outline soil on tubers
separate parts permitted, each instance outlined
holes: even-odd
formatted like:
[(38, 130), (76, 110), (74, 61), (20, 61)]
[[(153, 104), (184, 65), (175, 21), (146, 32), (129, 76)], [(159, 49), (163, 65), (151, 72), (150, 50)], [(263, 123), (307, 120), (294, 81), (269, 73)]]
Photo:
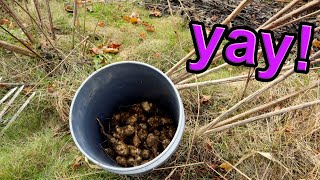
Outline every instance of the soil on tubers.
[(160, 110), (156, 105), (145, 100), (144, 102), (130, 106), (120, 108), (120, 111), (114, 114), (108, 124), (104, 127), (98, 118), (97, 120), (102, 134), (107, 140), (102, 145), (107, 155), (114, 159), (120, 166), (127, 167), (137, 166), (145, 163), (151, 160), (160, 154), (170, 143), (176, 131), (176, 127), (173, 121), (165, 112)]

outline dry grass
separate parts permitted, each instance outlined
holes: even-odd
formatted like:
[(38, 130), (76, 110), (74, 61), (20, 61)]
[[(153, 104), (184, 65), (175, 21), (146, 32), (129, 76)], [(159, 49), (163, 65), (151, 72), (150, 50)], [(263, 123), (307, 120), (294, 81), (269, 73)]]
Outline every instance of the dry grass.
[[(284, 114), (215, 134), (206, 137), (194, 138), (194, 132), (201, 126), (211, 121), (221, 113), (231, 107), (240, 100), (245, 86), (245, 82), (223, 85), (181, 91), (181, 95), (184, 103), (187, 124), (183, 140), (178, 150), (167, 163), (150, 173), (136, 178), (145, 179), (181, 178), (188, 179), (210, 178), (218, 179), (244, 179), (248, 177), (254, 179), (318, 179), (320, 175), (320, 116), (319, 105), (313, 107)], [(78, 48), (72, 55), (47, 78), (48, 72), (58, 65), (59, 60), (45, 62), (5, 52), (0, 49), (0, 76), (9, 82), (18, 82), (37, 83), (38, 96), (26, 110), (18, 121), (6, 134), (1, 140), (0, 147), (0, 175), (1, 179), (24, 178), (36, 179), (73, 178), (85, 179), (89, 178), (120, 179), (126, 179), (127, 177), (114, 175), (100, 170), (92, 169), (83, 161), (79, 168), (71, 167), (80, 153), (73, 144), (67, 128), (68, 114), (70, 102), (76, 90), (84, 79), (95, 70), (92, 61), (92, 56), (87, 54), (83, 56), (82, 49)], [(156, 19), (149, 18), (146, 10), (131, 3), (114, 3), (107, 6), (101, 4), (94, 7), (95, 12), (86, 14), (86, 35), (93, 35), (97, 21), (106, 20), (106, 27), (98, 27), (96, 33), (101, 37), (97, 40), (90, 39), (90, 47), (104, 43), (111, 42), (123, 44), (121, 51), (118, 55), (112, 55), (107, 64), (128, 59), (146, 62), (162, 70), (166, 71), (192, 48), (191, 38), (186, 23), (178, 17), (173, 16)], [(235, 114), (283, 96), (311, 84), (318, 78), (317, 73), (311, 72), (307, 75), (300, 75), (296, 74), (269, 90), (261, 96), (239, 109)], [(72, 17), (63, 10), (63, 1), (51, 1), (55, 27), (60, 28), (55, 45), (67, 55), (71, 49), (71, 31)], [(310, 101), (320, 98), (320, 88), (319, 86), (266, 111), (267, 112), (277, 109)], [(153, 33), (146, 32), (142, 27), (129, 24), (122, 19), (122, 15), (129, 15), (134, 11), (138, 11), (143, 20), (154, 25), (157, 30)], [(247, 68), (238, 68), (230, 66), (200, 80), (217, 79), (247, 73)], [(250, 82), (246, 94), (250, 94), (264, 85), (264, 83), (254, 81)], [(211, 95), (210, 104), (198, 104), (198, 95)], [(235, 167), (229, 172), (219, 166), (226, 161)], [(1, 40), (14, 41), (0, 33)], [(143, 41), (138, 35), (143, 32), (147, 34)], [(29, 19), (18, 10), (19, 16)], [(80, 22), (84, 19), (80, 8)], [(30, 9), (35, 16), (35, 10), (30, 5)]]

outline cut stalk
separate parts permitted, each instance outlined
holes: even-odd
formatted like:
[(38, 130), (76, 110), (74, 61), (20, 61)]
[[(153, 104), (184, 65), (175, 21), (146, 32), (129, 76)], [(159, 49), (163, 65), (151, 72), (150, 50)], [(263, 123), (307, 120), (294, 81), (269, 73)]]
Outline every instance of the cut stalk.
[[(200, 87), (204, 86), (215, 85), (219, 84), (219, 85), (227, 83), (236, 82), (246, 80), (247, 75), (240, 75), (242, 76), (238, 76), (226, 78), (215, 80), (201, 82), (195, 83), (186, 84), (180, 85), (176, 85), (176, 87), (179, 91), (180, 90), (188, 88)], [(252, 78), (254, 78), (253, 76)]]
[(316, 101), (309, 102), (294, 106), (292, 106), (268, 113), (261, 115), (253, 117), (240, 121), (230, 124), (216, 128), (209, 130), (204, 132), (204, 134), (208, 134), (222, 131), (228, 129), (238, 126), (244, 125), (255, 121), (264, 119), (277, 115), (292, 111), (309, 107), (315, 105), (320, 104), (320, 100), (314, 100)]
[(250, 115), (258, 112), (269, 108), (286, 100), (290, 98), (298, 95), (306, 91), (315, 87), (319, 86), (320, 82), (320, 80), (312, 85), (295, 92), (292, 93), (270, 102), (259, 106), (249, 110), (245, 112), (232, 117), (226, 120), (220, 122), (215, 125), (214, 128), (216, 128), (236, 121), (237, 120)]
[(319, 6), (320, 2), (320, 0), (314, 0), (304, 5), (299, 8), (294, 10), (280, 18), (279, 18), (271, 23), (263, 27), (263, 29), (271, 29), (281, 24), (295, 16), (296, 16), (302, 13), (311, 8), (315, 8), (315, 7)]
[(5, 49), (19, 54), (28, 56), (32, 57), (36, 57), (36, 55), (31, 51), (29, 49), (23, 48), (22, 47), (11, 44), (8, 43), (0, 40), (0, 47), (1, 47)]
[(263, 24), (259, 27), (258, 26), (258, 30), (265, 28), (263, 27), (265, 26), (272, 22), (273, 21), (274, 21), (278, 18), (282, 16), (285, 12), (296, 5), (300, 0), (293, 0), (283, 8), (277, 13), (274, 15)]
[[(281, 75), (273, 81), (267, 84), (255, 92), (251, 94), (237, 103), (229, 109), (220, 115), (211, 122), (208, 124), (200, 128), (198, 132), (199, 135), (203, 134), (206, 131), (211, 128), (215, 125), (234, 112), (240, 108), (243, 104), (252, 100), (266, 91), (272, 87), (283, 81), (285, 79), (290, 76), (294, 73), (294, 69), (292, 69)], [(315, 60), (319, 55), (320, 57), (320, 51), (318, 51), (310, 57), (310, 61), (311, 61)]]

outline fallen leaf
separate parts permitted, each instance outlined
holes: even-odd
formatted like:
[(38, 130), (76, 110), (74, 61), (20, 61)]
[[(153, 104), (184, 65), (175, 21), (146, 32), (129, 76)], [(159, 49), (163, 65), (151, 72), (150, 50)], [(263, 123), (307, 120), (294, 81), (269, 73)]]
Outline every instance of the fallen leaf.
[(121, 45), (122, 44), (116, 44), (112, 43), (107, 46), (109, 48), (119, 49)]
[(130, 18), (130, 21), (129, 22), (133, 24), (137, 24), (138, 22), (138, 18), (133, 17), (135, 18)]
[(312, 45), (317, 48), (320, 48), (320, 41), (316, 38), (312, 41)]
[(150, 16), (153, 17), (161, 17), (162, 15), (162, 14), (158, 9), (154, 9), (150, 12)]
[(122, 45), (118, 44), (110, 44), (106, 46), (105, 45), (101, 45), (96, 47), (94, 47), (89, 50), (91, 54), (101, 55), (105, 53), (114, 53), (114, 54), (119, 52), (119, 47)]
[(155, 31), (155, 27), (150, 25), (149, 26), (145, 26), (146, 31), (150, 32), (154, 32)]
[(113, 48), (104, 48), (103, 51), (105, 53), (115, 53), (113, 54), (119, 53), (119, 49)]
[(103, 50), (101, 48), (97, 47), (94, 47), (89, 50), (91, 54), (98, 54), (96, 55), (100, 54), (103, 54)]
[(146, 38), (146, 34), (143, 32), (139, 34), (139, 36), (141, 39), (145, 39)]
[(4, 18), (0, 20), (0, 25), (5, 25), (9, 26), (11, 23), (11, 21), (7, 19)]
[(231, 165), (228, 163), (225, 162), (221, 164), (220, 163), (219, 167), (222, 168), (228, 172), (232, 170), (233, 169)]
[(96, 24), (100, 27), (105, 27), (105, 22), (104, 21), (100, 21)]
[(204, 145), (205, 149), (209, 151), (212, 151), (213, 149), (213, 147), (211, 146), (212, 145), (207, 142), (205, 142)]
[(200, 103), (203, 104), (207, 105), (208, 104), (209, 104), (211, 97), (210, 95), (201, 95), (200, 99)]
[(64, 9), (69, 13), (73, 13), (73, 9), (74, 9), (72, 5), (68, 4), (65, 4)]

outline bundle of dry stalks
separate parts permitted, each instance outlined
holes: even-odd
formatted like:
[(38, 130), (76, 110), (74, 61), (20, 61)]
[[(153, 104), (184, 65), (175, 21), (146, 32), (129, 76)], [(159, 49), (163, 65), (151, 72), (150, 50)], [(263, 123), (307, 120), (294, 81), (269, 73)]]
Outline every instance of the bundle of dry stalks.
[[(278, 78), (272, 82), (266, 85), (257, 91), (251, 94), (237, 103), (232, 107), (228, 110), (219, 115), (218, 117), (208, 124), (203, 126), (199, 129), (197, 134), (200, 135), (207, 134), (212, 132), (216, 132), (230, 128), (235, 126), (240, 125), (260, 119), (264, 119), (271, 116), (299, 109), (308, 107), (312, 105), (319, 104), (319, 101), (301, 104), (300, 106), (296, 106), (290, 107), (277, 111), (260, 116), (255, 117), (235, 123), (228, 124), (239, 118), (231, 118), (221, 122), (225, 118), (230, 115), (238, 109), (245, 103), (255, 98), (293, 74), (294, 71), (292, 66), (284, 67), (284, 69), (290, 69), (287, 71)], [(193, 50), (183, 58), (166, 73), (167, 75), (172, 77), (177, 85), (176, 87), (179, 89), (193, 88), (195, 87), (213, 85), (234, 82), (242, 81), (246, 79), (253, 79), (252, 75), (248, 74), (247, 76), (245, 75), (221, 79), (202, 82), (191, 83), (187, 84), (189, 82), (193, 80), (194, 78), (190, 78), (191, 74), (183, 72), (180, 76), (178, 71), (179, 67), (185, 63), (196, 52)], [(314, 0), (294, 10), (286, 12), (295, 5), (298, 0), (297, 0), (290, 3), (272, 17), (265, 23), (256, 30), (265, 29), (272, 29), (274, 30), (283, 26), (292, 23), (297, 21), (295, 20), (290, 20), (293, 16), (297, 16), (316, 6), (320, 4), (320, 0)], [(231, 22), (239, 13), (250, 1), (244, 0), (240, 4), (226, 19), (222, 24), (227, 24)], [(229, 64), (225, 63), (217, 67), (210, 69), (203, 73), (195, 76), (195, 78), (199, 78), (203, 77), (211, 73), (215, 72)], [(317, 52), (310, 56), (311, 65), (319, 60), (315, 60), (320, 56), (320, 52)], [(214, 62), (222, 57), (222, 48), (217, 53), (213, 61)], [(319, 13), (319, 11), (315, 11), (303, 16), (297, 19), (301, 20), (309, 16)], [(264, 107), (257, 107), (254, 112), (250, 111), (245, 113), (245, 115), (264, 109)], [(257, 54), (261, 54), (261, 50), (259, 50)], [(220, 122), (220, 126), (215, 126)], [(278, 100), (274, 100), (275, 102), (280, 101)], [(299, 91), (301, 93), (305, 91)]]

